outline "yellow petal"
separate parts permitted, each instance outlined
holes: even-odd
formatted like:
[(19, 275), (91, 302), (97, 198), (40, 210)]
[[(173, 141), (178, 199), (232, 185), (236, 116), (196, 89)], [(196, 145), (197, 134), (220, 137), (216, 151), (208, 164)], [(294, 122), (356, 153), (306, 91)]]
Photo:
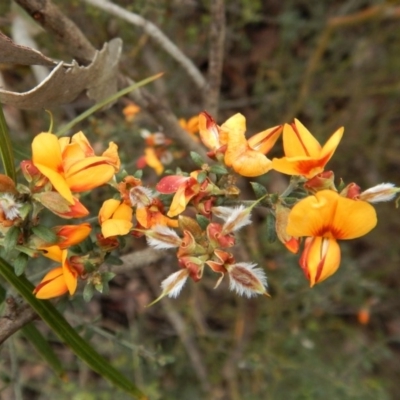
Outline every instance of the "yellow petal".
[(239, 174), (246, 177), (253, 177), (262, 175), (269, 171), (272, 167), (272, 163), (266, 156), (259, 152), (254, 150), (250, 150), (250, 149), (242, 154), (236, 156), (233, 160), (232, 166), (235, 171)]
[(263, 154), (267, 154), (274, 145), (277, 140), (282, 132), (283, 128), (282, 126), (275, 126), (259, 133), (251, 137), (248, 141), (248, 145), (253, 149)]
[(202, 111), (199, 116), (199, 132), (202, 143), (208, 148), (212, 150), (218, 149), (221, 145), (220, 140), (220, 135), (219, 128), (216, 123), (210, 115)]
[(58, 243), (59, 248), (66, 248), (77, 244), (83, 241), (89, 235), (91, 231), (91, 227), (89, 223), (84, 223), (76, 225), (67, 225), (61, 226), (56, 229), (56, 234), (62, 239)]
[(116, 210), (120, 205), (121, 203), (122, 202), (116, 199), (109, 199), (103, 202), (103, 204), (99, 211), (99, 221), (100, 225), (102, 225), (104, 221), (110, 219)]
[(190, 200), (191, 199), (186, 199), (185, 194), (186, 185), (183, 185), (179, 187), (174, 196), (169, 210), (167, 214), (169, 217), (173, 217), (178, 215), (182, 213), (185, 209), (187, 204)]
[(60, 296), (67, 293), (68, 289), (64, 279), (62, 266), (52, 270), (48, 273), (44, 277), (39, 285), (35, 288), (34, 292), (33, 292), (38, 299), (48, 299)]
[(75, 144), (74, 143), (78, 144), (81, 149), (85, 155), (85, 157), (89, 157), (95, 155), (94, 151), (88, 140), (82, 131), (80, 131), (72, 136), (71, 140), (71, 144)]
[(115, 211), (112, 218), (115, 219), (120, 219), (124, 220), (131, 221), (133, 213), (132, 207), (128, 206), (127, 204), (121, 203), (117, 209)]
[(289, 235), (297, 237), (308, 236), (314, 237), (317, 236), (324, 236), (324, 233), (329, 232), (332, 225), (339, 196), (335, 191), (325, 190), (316, 193), (316, 194), (305, 198), (298, 202), (292, 209), (289, 215), (288, 221), (287, 232)]
[(115, 171), (117, 173), (120, 167), (120, 159), (118, 153), (118, 147), (114, 142), (110, 142), (109, 145), (108, 149), (103, 152), (102, 156), (108, 159), (108, 163), (114, 167)]
[(42, 254), (46, 257), (58, 262), (61, 262), (63, 253), (61, 248), (57, 245), (53, 245), (53, 246), (42, 247), (39, 249), (44, 251), (43, 252)]
[(365, 235), (375, 227), (377, 223), (377, 219), (376, 212), (373, 206), (367, 202), (354, 200), (339, 196), (334, 220), (332, 224), (334, 229), (336, 239), (353, 239)]
[(58, 139), (54, 134), (48, 133), (40, 133), (33, 139), (32, 144), (32, 160), (35, 166), (39, 164), (57, 172), (61, 172), (63, 167), (62, 166), (62, 157), (59, 143)]
[(76, 271), (68, 264), (67, 257), (67, 250), (64, 250), (63, 259), (62, 269), (63, 271), (64, 280), (70, 294), (71, 296), (75, 293), (77, 286), (77, 281), (78, 275)]
[(344, 128), (342, 127), (341, 127), (331, 136), (323, 147), (321, 152), (321, 156), (325, 161), (325, 165), (330, 159), (331, 158), (340, 142), (344, 132)]
[(107, 238), (113, 236), (121, 235), (125, 235), (128, 234), (131, 229), (133, 225), (132, 222), (125, 220), (110, 219), (106, 221), (101, 225), (101, 230), (104, 237)]
[(145, 158), (146, 164), (150, 167), (154, 169), (158, 176), (162, 174), (164, 170), (164, 166), (163, 165), (157, 156), (155, 151), (154, 148), (147, 147), (144, 151), (145, 153)]
[(71, 204), (74, 204), (74, 200), (70, 189), (64, 177), (64, 176), (48, 167), (40, 164), (36, 164), (36, 166), (43, 175), (47, 177), (53, 186), (55, 190)]
[(293, 128), (291, 125), (285, 124), (283, 130), (283, 141), (285, 156), (288, 157), (304, 156), (311, 157), (318, 157), (321, 151), (321, 147), (319, 143), (309, 131), (305, 127), (301, 122), (296, 119)]
[(70, 171), (68, 171), (68, 175), (66, 175), (66, 181), (71, 191), (76, 192), (81, 192), (93, 189), (102, 185), (110, 181), (114, 175), (115, 171), (113, 167), (109, 165), (105, 164), (100, 164), (78, 171), (70, 176)]

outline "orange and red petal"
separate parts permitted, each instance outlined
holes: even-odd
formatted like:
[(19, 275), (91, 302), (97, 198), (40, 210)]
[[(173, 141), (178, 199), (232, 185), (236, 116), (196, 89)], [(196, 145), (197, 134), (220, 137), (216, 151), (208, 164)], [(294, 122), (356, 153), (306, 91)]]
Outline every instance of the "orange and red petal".
[(39, 284), (35, 288), (33, 292), (38, 299), (48, 299), (60, 296), (68, 292), (68, 288), (64, 279), (63, 271), (62, 267), (58, 267), (48, 272)]
[(314, 286), (314, 284), (319, 283), (331, 276), (336, 272), (340, 264), (341, 257), (340, 248), (336, 240), (332, 238), (315, 237), (313, 238), (308, 238), (306, 242), (303, 254), (300, 260), (300, 264), (306, 276), (310, 282), (310, 287)]
[(89, 223), (84, 223), (76, 225), (64, 225), (56, 228), (55, 230), (57, 235), (61, 240), (57, 243), (60, 248), (66, 248), (77, 244), (81, 242), (88, 237), (91, 231), (91, 227)]
[(276, 142), (283, 130), (283, 126), (282, 125), (267, 129), (251, 137), (248, 141), (248, 145), (253, 149), (265, 155), (269, 152)]
[(283, 141), (285, 156), (288, 157), (295, 157), (302, 156), (314, 158), (319, 156), (321, 149), (319, 142), (315, 138), (308, 130), (299, 120), (295, 119), (295, 123), (291, 125), (285, 124), (283, 130)]

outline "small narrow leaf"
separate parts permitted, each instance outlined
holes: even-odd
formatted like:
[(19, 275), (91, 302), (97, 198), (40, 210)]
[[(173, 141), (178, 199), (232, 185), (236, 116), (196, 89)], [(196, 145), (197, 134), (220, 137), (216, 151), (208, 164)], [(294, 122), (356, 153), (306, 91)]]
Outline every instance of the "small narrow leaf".
[(268, 194), (268, 193), (265, 187), (262, 185), (256, 182), (250, 182), (250, 183), (255, 194), (257, 199), (264, 196)]
[(56, 243), (58, 239), (56, 234), (49, 228), (46, 227), (42, 225), (38, 225), (31, 228), (32, 232), (46, 243), (51, 244)]
[(24, 272), (28, 264), (29, 259), (28, 255), (25, 254), (20, 252), (13, 262), (14, 270), (14, 271), (17, 276), (21, 276)]
[(204, 232), (211, 221), (206, 217), (200, 214), (196, 214), (196, 219), (199, 225)]
[(13, 249), (16, 247), (20, 233), (20, 229), (15, 226), (11, 226), (7, 232), (5, 236), (3, 244), (6, 255), (7, 254)]
[(268, 212), (265, 223), (266, 236), (266, 240), (270, 243), (271, 243), (275, 242), (277, 238), (275, 225), (276, 223), (275, 216)]
[(190, 155), (195, 164), (199, 167), (200, 167), (205, 164), (205, 162), (201, 156), (197, 153), (191, 150)]
[(228, 170), (222, 165), (215, 164), (217, 165), (212, 165), (210, 168), (210, 172), (215, 174), (218, 175), (224, 175), (228, 174)]

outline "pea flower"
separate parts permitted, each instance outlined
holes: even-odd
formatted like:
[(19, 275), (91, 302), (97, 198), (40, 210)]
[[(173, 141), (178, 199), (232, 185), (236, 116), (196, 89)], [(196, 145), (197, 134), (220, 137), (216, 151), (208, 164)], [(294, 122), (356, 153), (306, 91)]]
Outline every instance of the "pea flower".
[(117, 151), (117, 145), (111, 141), (107, 150), (100, 156), (96, 156), (92, 147), (83, 133), (79, 132), (71, 138), (67, 137), (58, 139), (57, 136), (51, 133), (41, 133), (35, 137), (32, 143), (32, 160), (35, 167), (45, 176), (49, 179), (55, 190), (63, 196), (66, 200), (72, 204), (74, 203), (72, 192), (82, 192), (92, 189), (108, 182), (118, 170), (120, 166), (120, 162)]
[(343, 197), (336, 192), (329, 190), (323, 190), (298, 202), (292, 209), (289, 215), (287, 229), (288, 234), (295, 237), (307, 237), (299, 263), (309, 281), (311, 287), (315, 284), (323, 281), (336, 272), (339, 266), (341, 257), (340, 250), (337, 240), (346, 240), (360, 237), (366, 234), (374, 228), (377, 222), (376, 212), (370, 204), (364, 201), (359, 201)]
[(232, 116), (219, 127), (208, 113), (202, 112), (199, 117), (200, 135), (203, 143), (214, 152), (222, 151), (223, 146), (227, 145), (224, 154), (224, 161), (227, 167), (231, 167), (240, 175), (248, 177), (253, 177), (261, 175), (269, 171), (272, 167), (272, 162), (265, 156), (275, 143), (282, 131), (282, 126), (275, 126), (252, 136), (248, 141), (245, 136), (246, 128), (246, 119), (242, 114), (238, 113)]
[(131, 229), (133, 225), (132, 220), (133, 211), (131, 207), (124, 203), (119, 200), (113, 199), (109, 199), (104, 202), (99, 212), (98, 218), (101, 226), (102, 235), (106, 238), (113, 236), (120, 235), (124, 235), (128, 233)]
[(285, 174), (294, 175), (300, 175), (310, 179), (323, 171), (326, 165), (333, 155), (342, 137), (344, 129), (343, 127), (339, 128), (330, 138), (322, 148), (319, 143), (315, 138), (299, 120), (295, 119), (293, 125), (285, 124), (283, 130), (283, 142), (285, 157), (281, 158), (274, 158), (272, 161), (272, 168), (277, 171)]

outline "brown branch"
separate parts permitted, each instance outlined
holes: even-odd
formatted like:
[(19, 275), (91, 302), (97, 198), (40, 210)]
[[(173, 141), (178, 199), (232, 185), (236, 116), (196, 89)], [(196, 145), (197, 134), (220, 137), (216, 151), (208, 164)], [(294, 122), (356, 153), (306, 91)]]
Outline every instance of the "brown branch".
[(53, 4), (50, 0), (13, 0), (18, 4), (37, 22), (47, 31), (52, 33), (57, 41), (63, 44), (69, 53), (73, 55), (76, 60), (84, 65), (90, 64), (95, 54), (96, 50), (85, 36), (75, 24), (60, 11), (58, 7)]
[(0, 345), (9, 337), (27, 324), (33, 321), (37, 316), (36, 312), (27, 304), (18, 305), (16, 301), (13, 297), (6, 298), (6, 307), (3, 315), (0, 319)]
[[(49, 0), (14, 0), (23, 8), (39, 23), (62, 44), (65, 45), (69, 53), (77, 60), (86, 63), (90, 62), (94, 56), (96, 49), (88, 40), (76, 25), (68, 18)], [(165, 134), (174, 140), (175, 142), (188, 151), (194, 151), (200, 154), (203, 158), (207, 158), (205, 150), (202, 145), (194, 141), (180, 125), (176, 116), (160, 100), (144, 89), (133, 91), (132, 96), (137, 104), (143, 109), (153, 116), (157, 123), (163, 127)], [(120, 79), (120, 83), (125, 86), (133, 82), (121, 74)]]
[(211, 21), (209, 39), (209, 54), (208, 77), (208, 83), (205, 89), (204, 98), (205, 109), (216, 119), (217, 117), (219, 102), (223, 63), (224, 59), (225, 28), (225, 5), (224, 0), (215, 0), (211, 2)]

